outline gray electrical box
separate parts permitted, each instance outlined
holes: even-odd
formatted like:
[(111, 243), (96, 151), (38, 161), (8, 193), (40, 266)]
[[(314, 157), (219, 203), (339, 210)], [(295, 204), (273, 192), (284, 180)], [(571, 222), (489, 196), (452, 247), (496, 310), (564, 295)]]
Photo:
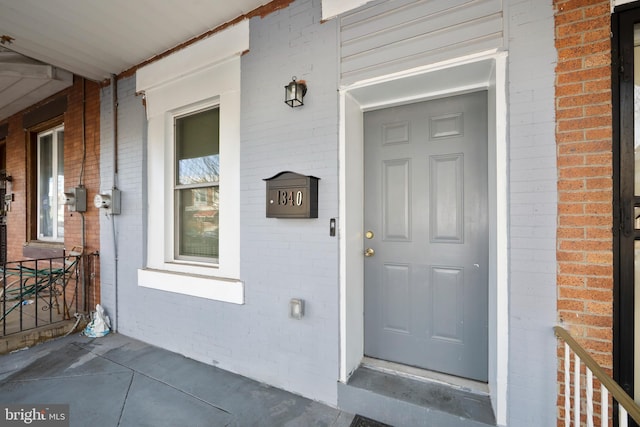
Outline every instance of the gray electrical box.
[(118, 215), (116, 214), (121, 214), (121, 192), (119, 189), (113, 188), (111, 191), (112, 202), (111, 203), (111, 214)]
[(94, 198), (94, 207), (104, 209), (109, 213), (113, 215), (121, 214), (121, 191), (116, 188), (97, 194)]
[(76, 187), (75, 190), (75, 197), (76, 201), (75, 206), (75, 211), (80, 212), (86, 212), (87, 208), (87, 191), (85, 187)]
[(69, 206), (69, 211), (74, 212), (86, 212), (87, 208), (87, 192), (85, 187), (74, 187), (76, 188), (69, 189), (64, 193), (65, 197), (65, 204)]

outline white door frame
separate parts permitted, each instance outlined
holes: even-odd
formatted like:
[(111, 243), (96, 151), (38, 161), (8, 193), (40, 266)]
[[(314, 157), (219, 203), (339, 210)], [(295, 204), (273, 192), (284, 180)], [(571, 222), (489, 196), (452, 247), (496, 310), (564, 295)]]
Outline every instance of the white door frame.
[(365, 111), (480, 90), (488, 90), (489, 150), (489, 297), (489, 377), (488, 386), (498, 425), (506, 424), (508, 357), (508, 234), (507, 119), (507, 52), (494, 50), (478, 54), (364, 81), (340, 88), (340, 121), (339, 144), (340, 184), (339, 228), (340, 244), (340, 364), (339, 381), (346, 383), (351, 374), (359, 367), (364, 355), (363, 202), (364, 198), (363, 183), (363, 115)]

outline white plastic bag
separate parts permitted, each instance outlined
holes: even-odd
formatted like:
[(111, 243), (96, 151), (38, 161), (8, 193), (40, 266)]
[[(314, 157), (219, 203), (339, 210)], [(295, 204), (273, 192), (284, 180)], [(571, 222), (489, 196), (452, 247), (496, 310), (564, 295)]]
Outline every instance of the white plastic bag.
[(110, 321), (109, 317), (105, 314), (104, 310), (100, 304), (96, 304), (96, 311), (93, 313), (91, 322), (87, 325), (83, 332), (84, 335), (88, 337), (102, 337), (110, 332)]

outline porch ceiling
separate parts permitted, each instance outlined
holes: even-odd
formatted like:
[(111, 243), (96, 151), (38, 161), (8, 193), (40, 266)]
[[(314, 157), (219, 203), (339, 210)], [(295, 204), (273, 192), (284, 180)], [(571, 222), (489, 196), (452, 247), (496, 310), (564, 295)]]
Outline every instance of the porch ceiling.
[[(72, 84), (70, 72), (98, 82), (128, 69), (269, 2), (269, 0), (171, 0), (167, 1), (145, 0), (113, 0), (100, 2), (83, 0), (0, 0), (0, 92), (0, 120)], [(21, 58), (14, 54), (18, 53), (28, 58)]]

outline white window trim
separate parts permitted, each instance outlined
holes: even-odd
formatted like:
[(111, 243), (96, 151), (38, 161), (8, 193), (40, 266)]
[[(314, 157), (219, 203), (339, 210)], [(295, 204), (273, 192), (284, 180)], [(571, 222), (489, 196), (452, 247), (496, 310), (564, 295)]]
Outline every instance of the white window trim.
[(36, 165), (37, 175), (36, 179), (37, 185), (36, 189), (37, 197), (36, 209), (37, 211), (37, 239), (44, 242), (64, 242), (64, 234), (60, 237), (57, 231), (57, 213), (59, 206), (58, 198), (54, 196), (54, 202), (50, 209), (54, 210), (54, 214), (53, 237), (43, 236), (41, 232), (41, 222), (40, 222), (42, 203), (42, 189), (40, 185), (41, 158), (40, 147), (41, 138), (47, 135), (52, 135), (52, 157), (51, 161), (56, 173), (53, 174), (54, 186), (57, 192), (58, 182), (58, 173), (57, 166), (59, 157), (58, 148), (58, 139), (57, 135), (60, 131), (64, 132), (64, 124), (63, 124), (38, 133), (36, 138), (37, 154), (37, 167)]
[[(240, 56), (249, 46), (249, 27), (247, 20), (138, 70), (136, 91), (145, 93), (148, 123), (147, 142), (148, 214), (147, 267), (138, 271), (138, 286), (239, 304), (244, 304), (244, 286), (240, 278)], [(218, 265), (176, 260), (174, 252), (174, 197), (173, 184), (175, 163), (174, 150), (173, 119), (177, 115), (220, 104), (220, 174), (225, 183), (220, 188), (220, 252)]]

